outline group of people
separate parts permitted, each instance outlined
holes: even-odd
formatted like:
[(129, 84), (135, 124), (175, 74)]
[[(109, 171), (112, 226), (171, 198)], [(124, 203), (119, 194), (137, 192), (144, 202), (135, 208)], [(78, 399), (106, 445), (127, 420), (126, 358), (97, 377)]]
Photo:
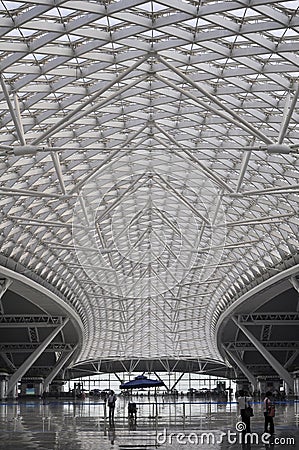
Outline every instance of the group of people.
[[(252, 403), (253, 399), (246, 391), (240, 389), (238, 399), (238, 404), (242, 422), (245, 424), (245, 429), (241, 432), (245, 435), (247, 433), (251, 433), (251, 420), (250, 420), (253, 415)], [(273, 418), (275, 414), (275, 409), (274, 404), (272, 400), (272, 393), (268, 391), (265, 397), (263, 402), (264, 424), (264, 432), (267, 433), (274, 434), (274, 423)], [(113, 424), (114, 420), (114, 416), (116, 400), (117, 398), (113, 390), (111, 390), (107, 396), (105, 400), (107, 404), (109, 412), (109, 423)], [(135, 417), (136, 421), (136, 404), (130, 402), (128, 411), (129, 413), (129, 417)]]
[[(239, 392), (238, 401), (241, 418), (246, 427), (243, 431), (244, 436), (247, 433), (251, 433), (251, 425), (250, 420), (253, 415), (252, 404), (253, 399), (246, 391), (240, 390)], [(273, 418), (275, 414), (275, 408), (274, 404), (272, 400), (272, 393), (269, 391), (267, 391), (263, 403), (264, 425), (264, 432), (273, 435), (274, 433), (274, 422)]]
[[(116, 402), (117, 398), (116, 395), (113, 390), (109, 390), (111, 391), (106, 395), (104, 400), (108, 407), (109, 413), (108, 418), (109, 416), (109, 423), (110, 425), (114, 423), (114, 415)], [(137, 408), (136, 403), (132, 402), (129, 402), (128, 407), (128, 413), (129, 419), (135, 422), (136, 424), (137, 414)]]

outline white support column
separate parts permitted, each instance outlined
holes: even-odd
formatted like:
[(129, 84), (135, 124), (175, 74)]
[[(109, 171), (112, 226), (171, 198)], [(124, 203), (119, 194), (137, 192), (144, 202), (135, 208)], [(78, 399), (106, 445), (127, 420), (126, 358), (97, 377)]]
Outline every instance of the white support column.
[(47, 391), (50, 384), (52, 382), (55, 377), (67, 362), (74, 353), (78, 346), (75, 346), (71, 351), (64, 355), (60, 358), (59, 359), (56, 365), (44, 381), (43, 386), (43, 391)]
[(49, 335), (39, 346), (24, 362), (16, 371), (11, 377), (8, 384), (8, 394), (11, 392), (17, 383), (25, 374), (52, 341), (68, 322), (70, 318), (66, 318), (66, 320), (59, 326), (49, 334)]
[(293, 392), (294, 386), (293, 379), (289, 373), (277, 360), (260, 342), (244, 325), (241, 325), (235, 317), (231, 317), (233, 321), (254, 346), (266, 360), (280, 377), (284, 380), (288, 388), (289, 392)]
[(232, 352), (230, 352), (223, 344), (222, 346), (223, 348), (231, 360), (236, 364), (252, 385), (253, 391), (257, 391), (257, 380), (254, 376), (249, 370), (243, 362), (237, 355)]

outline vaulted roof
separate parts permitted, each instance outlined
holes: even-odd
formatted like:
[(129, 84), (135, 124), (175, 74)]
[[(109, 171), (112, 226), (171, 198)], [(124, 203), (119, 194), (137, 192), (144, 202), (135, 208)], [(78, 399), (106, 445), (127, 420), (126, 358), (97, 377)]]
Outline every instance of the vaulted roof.
[(80, 360), (147, 358), (195, 358), (221, 360), (215, 333), (217, 322), (222, 313), (251, 283), (298, 263), (298, 100), (299, 1), (250, 0), (224, 1), (163, 0), (59, 1), (0, 1), (0, 71), (2, 91), (0, 95), (0, 234), (0, 252), (3, 257), (15, 261), (56, 288), (79, 314), (85, 328)]

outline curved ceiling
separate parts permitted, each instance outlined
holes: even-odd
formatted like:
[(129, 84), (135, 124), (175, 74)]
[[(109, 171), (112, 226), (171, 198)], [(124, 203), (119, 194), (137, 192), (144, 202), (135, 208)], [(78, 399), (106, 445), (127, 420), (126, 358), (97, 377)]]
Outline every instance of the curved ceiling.
[(298, 251), (298, 99), (299, 27), (298, 1), (159, 1), (124, 0), (118, 1), (44, 1), (0, 1), (0, 66), (2, 91), (0, 95), (1, 128), (0, 133), (0, 251), (3, 256), (20, 264), (57, 288), (80, 315), (85, 332), (79, 360), (149, 358), (222, 360), (217, 345), (215, 330), (220, 315), (254, 279), (271, 275), (273, 268), (294, 265)]
[[(279, 377), (280, 370), (278, 366), (273, 366), (267, 357), (259, 352), (245, 333), (249, 331), (275, 359), (281, 366), (291, 372), (298, 370), (299, 355), (297, 338), (298, 334), (298, 321), (299, 317), (298, 308), (298, 279), (291, 274), (298, 272), (298, 267), (294, 266), (261, 283), (250, 291), (239, 297), (222, 315), (217, 325), (217, 336), (219, 348), (224, 357), (235, 362), (235, 366), (242, 361), (250, 371), (253, 376), (270, 376)], [(241, 377), (245, 377), (237, 366), (237, 375)]]
[[(37, 282), (11, 269), (1, 266), (0, 273), (0, 366), (10, 373), (15, 372), (19, 373), (21, 378), (25, 373), (27, 377), (44, 377), (49, 384), (62, 366), (76, 358), (80, 351), (81, 337), (84, 331), (80, 318), (70, 305), (53, 292), (53, 288), (49, 290), (43, 281)], [(47, 347), (42, 352), (41, 345), (49, 338)], [(27, 361), (31, 359), (30, 365)]]

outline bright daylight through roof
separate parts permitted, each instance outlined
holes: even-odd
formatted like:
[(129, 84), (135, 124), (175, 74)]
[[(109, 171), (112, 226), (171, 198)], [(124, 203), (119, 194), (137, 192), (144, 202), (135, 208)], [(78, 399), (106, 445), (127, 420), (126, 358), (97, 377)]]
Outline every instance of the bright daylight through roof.
[(207, 0), (115, 0), (99, 1), (0, 1), (0, 217), (0, 366), (10, 373), (9, 393), (25, 375), (44, 377), (48, 386), (63, 370), (68, 378), (103, 372), (198, 372), (233, 377), (242, 375), (256, 388), (258, 376), (275, 376), (284, 381), (286, 390), (294, 393), (294, 374), (298, 367), (299, 220), (298, 213), (299, 177), (298, 166), (299, 26), (298, 1), (248, 0), (217, 1)]

